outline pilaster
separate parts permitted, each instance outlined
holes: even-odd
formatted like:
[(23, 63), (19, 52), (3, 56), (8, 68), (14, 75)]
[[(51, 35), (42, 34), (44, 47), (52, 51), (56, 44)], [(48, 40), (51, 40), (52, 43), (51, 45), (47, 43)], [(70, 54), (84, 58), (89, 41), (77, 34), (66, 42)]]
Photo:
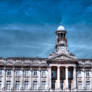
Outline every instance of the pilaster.
[(11, 90), (14, 90), (15, 80), (15, 68), (13, 68), (12, 71), (12, 75), (11, 86)]
[(83, 67), (82, 72), (82, 83), (83, 87), (82, 87), (84, 91), (85, 89), (85, 69)]
[(6, 80), (6, 68), (4, 66), (2, 73), (3, 76), (2, 81), (2, 90), (4, 91), (5, 90)]
[(24, 76), (23, 72), (24, 70), (25, 69), (21, 68), (21, 81), (20, 85), (21, 83), (20, 87), (21, 85), (21, 89), (22, 91), (24, 87), (23, 83), (24, 85), (24, 79), (23, 81)]

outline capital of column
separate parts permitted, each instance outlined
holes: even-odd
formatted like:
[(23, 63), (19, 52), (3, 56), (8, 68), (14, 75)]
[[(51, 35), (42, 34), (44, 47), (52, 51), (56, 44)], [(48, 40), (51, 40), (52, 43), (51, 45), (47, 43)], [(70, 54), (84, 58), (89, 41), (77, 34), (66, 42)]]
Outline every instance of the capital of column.
[(65, 68), (68, 68), (70, 66), (65, 66)]

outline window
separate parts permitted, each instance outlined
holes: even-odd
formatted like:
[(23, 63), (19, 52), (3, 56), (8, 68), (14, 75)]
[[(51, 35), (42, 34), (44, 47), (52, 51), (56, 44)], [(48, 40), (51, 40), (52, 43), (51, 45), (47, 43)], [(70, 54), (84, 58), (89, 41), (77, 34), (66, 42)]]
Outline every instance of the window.
[(15, 74), (16, 76), (20, 76), (20, 70), (16, 69), (18, 70), (15, 70)]
[(19, 90), (20, 86), (20, 81), (16, 81), (16, 90)]
[(46, 81), (42, 81), (42, 89), (45, 89), (46, 87)]
[(46, 70), (42, 70), (42, 77), (45, 77), (46, 75)]
[(37, 89), (37, 81), (33, 81), (33, 89)]
[(29, 76), (29, 71), (30, 70), (26, 69), (24, 71), (24, 76)]
[(2, 81), (0, 81), (0, 91), (2, 86)]
[(11, 69), (7, 70), (7, 74), (8, 76), (11, 75), (11, 70), (9, 70)]
[(11, 81), (7, 81), (6, 84), (6, 89), (9, 90), (10, 90), (11, 85)]
[(86, 77), (89, 77), (90, 73), (89, 75), (89, 70), (86, 70)]
[(0, 68), (0, 75), (2, 75), (2, 70)]
[(90, 81), (86, 81), (86, 89), (90, 89)]
[(78, 88), (79, 90), (82, 89), (82, 81), (78, 81)]
[(29, 82), (27, 81), (25, 81), (24, 84), (24, 89), (28, 89)]
[(72, 76), (70, 71), (68, 71), (68, 78), (72, 78), (70, 77)]
[(36, 69), (33, 71), (33, 75), (36, 76), (37, 76), (37, 69)]

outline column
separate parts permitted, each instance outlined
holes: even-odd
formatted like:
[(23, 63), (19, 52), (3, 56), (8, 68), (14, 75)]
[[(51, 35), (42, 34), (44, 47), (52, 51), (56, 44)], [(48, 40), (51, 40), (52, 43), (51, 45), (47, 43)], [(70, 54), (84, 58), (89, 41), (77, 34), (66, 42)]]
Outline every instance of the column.
[(66, 76), (65, 74), (66, 78), (65, 80), (66, 82), (66, 91), (69, 87), (68, 84), (69, 86), (68, 81), (68, 65), (67, 67), (66, 65), (65, 70)]
[(76, 87), (76, 80), (77, 82), (76, 77), (76, 67), (74, 65), (73, 72), (73, 86), (74, 86), (73, 88), (75, 91)]
[(82, 81), (83, 89), (85, 89), (85, 69), (83, 67), (82, 74)]
[(2, 74), (3, 75), (2, 82), (2, 90), (4, 91), (5, 90), (6, 80), (6, 69), (4, 67)]
[(23, 79), (24, 75), (23, 72), (23, 68), (21, 68), (21, 80), (20, 87), (21, 85), (21, 90), (23, 90), (24, 83)]
[(41, 89), (41, 68), (39, 68), (38, 73), (38, 89)]
[(60, 89), (60, 66), (57, 66), (57, 89)]
[(48, 82), (48, 88), (51, 89), (52, 89), (52, 76), (51, 78), (52, 74), (51, 71), (51, 67), (48, 67), (48, 77), (49, 75)]
[(15, 69), (13, 67), (12, 71), (12, 75), (11, 84), (11, 89), (14, 90), (14, 87), (15, 83), (14, 85), (15, 81), (15, 72), (14, 74)]

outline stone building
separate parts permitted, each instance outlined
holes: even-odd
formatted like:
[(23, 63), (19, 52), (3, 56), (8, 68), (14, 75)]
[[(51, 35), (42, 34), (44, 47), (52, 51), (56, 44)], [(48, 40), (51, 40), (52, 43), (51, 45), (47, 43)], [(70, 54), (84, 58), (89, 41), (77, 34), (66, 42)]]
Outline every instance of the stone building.
[(92, 92), (92, 59), (79, 59), (77, 58), (71, 53), (67, 50), (67, 45), (66, 32), (67, 32), (63, 26), (61, 25), (57, 28), (56, 35), (57, 33), (56, 51), (48, 56), (48, 58), (32, 58), (16, 57), (4, 58), (0, 58), (0, 92), (56, 92), (54, 91), (59, 92), (70, 91), (74, 92), (79, 91), (88, 91)]

